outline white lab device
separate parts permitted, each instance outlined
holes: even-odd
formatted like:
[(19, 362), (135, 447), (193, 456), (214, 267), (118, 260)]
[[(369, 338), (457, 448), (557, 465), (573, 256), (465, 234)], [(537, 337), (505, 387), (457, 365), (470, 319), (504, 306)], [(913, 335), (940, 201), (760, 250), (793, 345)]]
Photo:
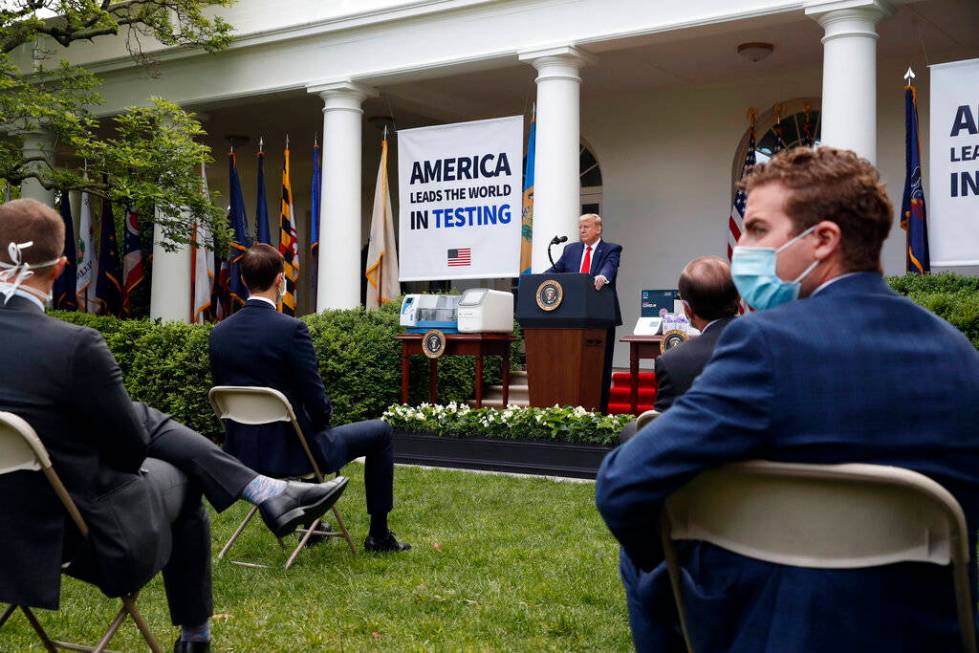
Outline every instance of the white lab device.
[(463, 294), (458, 306), (458, 328), (460, 333), (496, 332), (511, 333), (513, 329), (514, 309), (514, 298), (512, 293), (492, 290), (484, 288), (468, 289)]

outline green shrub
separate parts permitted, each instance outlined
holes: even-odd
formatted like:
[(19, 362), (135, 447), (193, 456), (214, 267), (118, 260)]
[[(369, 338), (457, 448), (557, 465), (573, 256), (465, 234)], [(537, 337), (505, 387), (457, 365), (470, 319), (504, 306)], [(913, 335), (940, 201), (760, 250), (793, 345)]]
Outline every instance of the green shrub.
[[(211, 325), (161, 324), (147, 320), (124, 320), (73, 312), (53, 312), (55, 317), (100, 331), (120, 366), (130, 396), (166, 412), (187, 425), (211, 437), (219, 437), (222, 429), (207, 400), (207, 393), (212, 384), (207, 356)], [(394, 337), (401, 332), (398, 322), (400, 303), (391, 303), (376, 311), (358, 309), (331, 311), (303, 318), (309, 327), (324, 384), (334, 406), (334, 424), (380, 417), (388, 406), (401, 401), (400, 343)], [(474, 395), (475, 358), (454, 356), (441, 359), (438, 365), (438, 399), (443, 402), (463, 402)], [(429, 399), (429, 363), (422, 356), (414, 356), (411, 361), (409, 402), (418, 404)], [(488, 358), (484, 377), (487, 383), (498, 383), (501, 377), (499, 359)], [(515, 353), (510, 356), (512, 365), (518, 359)], [(519, 341), (514, 343), (514, 351), (518, 351)]]
[(909, 274), (902, 277), (888, 277), (887, 282), (897, 292), (907, 296), (916, 303), (926, 308), (945, 320), (964, 333), (974, 346), (979, 350), (979, 277), (969, 277), (946, 273), (924, 276)]

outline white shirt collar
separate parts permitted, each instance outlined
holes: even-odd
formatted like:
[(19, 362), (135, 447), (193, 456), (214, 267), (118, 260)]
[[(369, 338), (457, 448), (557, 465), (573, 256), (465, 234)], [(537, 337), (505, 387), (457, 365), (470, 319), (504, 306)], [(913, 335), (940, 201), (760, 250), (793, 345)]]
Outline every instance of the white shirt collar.
[(711, 321), (707, 323), (701, 331), (701, 334), (704, 334), (710, 327), (724, 318), (720, 318)]
[(271, 300), (267, 298), (258, 296), (251, 296), (247, 299), (252, 300), (256, 300), (261, 301), (267, 303), (274, 308), (278, 310), (277, 304)]
[[(591, 246), (593, 252), (596, 250), (602, 241), (603, 240), (599, 237)], [(582, 244), (585, 250), (590, 246), (582, 242)]]
[(835, 277), (825, 282), (816, 288), (809, 296), (814, 296), (832, 284), (838, 281), (861, 273), (859, 272), (850, 272)]
[[(14, 295), (30, 300), (43, 311), (46, 311), (45, 305), (39, 297), (19, 286), (14, 292)], [(0, 287), (7, 286), (10, 284), (0, 283)], [(1, 297), (0, 301), (2, 301)]]

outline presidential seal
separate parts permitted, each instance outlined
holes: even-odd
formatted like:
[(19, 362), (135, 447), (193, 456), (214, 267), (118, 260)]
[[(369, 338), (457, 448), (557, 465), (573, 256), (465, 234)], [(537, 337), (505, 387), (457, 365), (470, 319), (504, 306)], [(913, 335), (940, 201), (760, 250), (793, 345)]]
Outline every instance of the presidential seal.
[(557, 309), (563, 301), (563, 288), (557, 280), (551, 279), (543, 282), (539, 285), (536, 291), (536, 302), (540, 309), (549, 312)]
[(444, 333), (437, 329), (432, 329), (425, 333), (422, 338), (422, 349), (424, 354), (431, 359), (438, 359), (444, 354), (446, 347), (446, 337)]
[(663, 334), (663, 338), (661, 347), (664, 353), (680, 345), (687, 340), (689, 336), (684, 329), (673, 329), (667, 331)]

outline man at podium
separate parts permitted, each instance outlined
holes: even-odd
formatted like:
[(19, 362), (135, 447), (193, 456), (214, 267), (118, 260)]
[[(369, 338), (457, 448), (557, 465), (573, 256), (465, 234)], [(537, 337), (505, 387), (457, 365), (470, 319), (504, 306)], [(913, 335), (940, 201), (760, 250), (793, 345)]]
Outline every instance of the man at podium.
[(579, 242), (568, 244), (564, 249), (560, 259), (546, 272), (563, 273), (584, 273), (593, 276), (595, 289), (602, 292), (611, 292), (615, 299), (615, 326), (608, 328), (603, 373), (601, 411), (607, 413), (615, 337), (615, 327), (622, 324), (621, 315), (615, 284), (622, 246), (602, 240), (602, 219), (598, 214), (590, 213), (579, 216), (578, 224)]

